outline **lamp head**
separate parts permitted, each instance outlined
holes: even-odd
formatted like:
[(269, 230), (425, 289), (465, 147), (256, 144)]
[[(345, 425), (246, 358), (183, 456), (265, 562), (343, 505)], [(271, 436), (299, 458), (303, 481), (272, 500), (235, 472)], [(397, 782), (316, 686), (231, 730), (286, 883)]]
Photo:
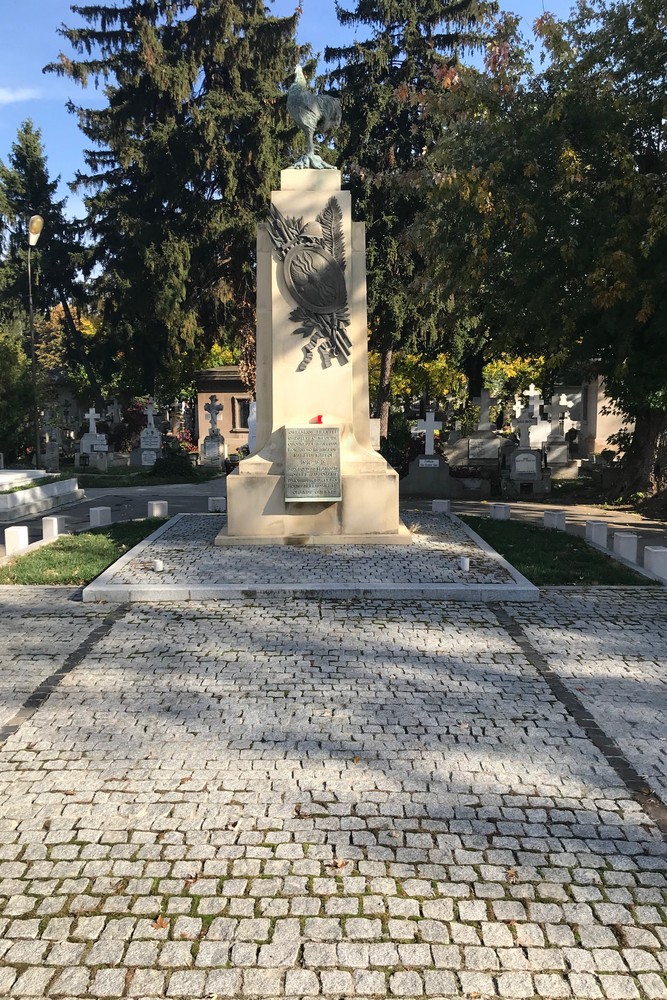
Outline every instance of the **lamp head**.
[(29, 244), (31, 247), (36, 245), (39, 239), (44, 223), (43, 218), (39, 215), (34, 215), (30, 218), (28, 227), (29, 239)]

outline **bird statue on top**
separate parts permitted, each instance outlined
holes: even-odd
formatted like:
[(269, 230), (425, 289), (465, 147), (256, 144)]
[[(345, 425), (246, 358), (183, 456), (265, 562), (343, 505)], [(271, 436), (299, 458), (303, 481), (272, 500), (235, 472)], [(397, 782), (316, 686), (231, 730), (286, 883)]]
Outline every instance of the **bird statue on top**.
[(326, 162), (314, 150), (314, 133), (326, 134), (339, 125), (341, 121), (341, 106), (339, 100), (331, 96), (314, 94), (307, 86), (302, 67), (298, 64), (295, 69), (295, 80), (289, 89), (287, 95), (287, 109), (290, 116), (303, 132), (307, 142), (307, 151), (292, 166), (296, 169), (336, 169), (333, 165)]

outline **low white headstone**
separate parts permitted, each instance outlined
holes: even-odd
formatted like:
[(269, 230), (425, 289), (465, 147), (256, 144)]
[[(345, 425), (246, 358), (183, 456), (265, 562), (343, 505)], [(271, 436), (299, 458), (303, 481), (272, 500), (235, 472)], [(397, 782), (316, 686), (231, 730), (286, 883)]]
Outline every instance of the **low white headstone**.
[(432, 502), (432, 513), (445, 513), (449, 514), (451, 511), (451, 501), (443, 499), (433, 499)]
[(667, 582), (667, 547), (661, 546), (647, 546), (644, 550), (644, 568), (648, 571)]
[(29, 543), (28, 530), (28, 525), (22, 525), (18, 526), (14, 526), (4, 529), (5, 552), (6, 556), (12, 556), (28, 548)]
[(150, 501), (147, 505), (147, 516), (150, 518), (157, 518), (168, 517), (168, 501)]
[(543, 519), (544, 527), (547, 528), (565, 531), (566, 529), (566, 512), (563, 510), (550, 510), (544, 512)]
[(100, 507), (90, 508), (89, 514), (90, 516), (90, 527), (97, 527), (111, 524), (111, 507)]
[(51, 540), (56, 538), (64, 532), (66, 521), (65, 517), (53, 516), (42, 517), (42, 536), (44, 540)]
[(490, 515), (491, 519), (498, 520), (510, 520), (511, 516), (511, 504), (494, 503), (489, 505)]
[(604, 548), (608, 547), (608, 523), (604, 521), (588, 520), (585, 526), (585, 537), (587, 541)]
[(615, 554), (631, 562), (637, 562), (638, 540), (638, 534), (630, 532), (615, 532), (613, 536), (613, 550)]

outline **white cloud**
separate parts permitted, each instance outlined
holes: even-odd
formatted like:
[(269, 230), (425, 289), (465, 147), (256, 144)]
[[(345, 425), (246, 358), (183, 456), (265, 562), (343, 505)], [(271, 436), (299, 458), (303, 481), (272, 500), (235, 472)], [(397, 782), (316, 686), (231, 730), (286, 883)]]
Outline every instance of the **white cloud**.
[(16, 88), (0, 87), (0, 105), (6, 105), (34, 99), (40, 96), (39, 90), (32, 88)]

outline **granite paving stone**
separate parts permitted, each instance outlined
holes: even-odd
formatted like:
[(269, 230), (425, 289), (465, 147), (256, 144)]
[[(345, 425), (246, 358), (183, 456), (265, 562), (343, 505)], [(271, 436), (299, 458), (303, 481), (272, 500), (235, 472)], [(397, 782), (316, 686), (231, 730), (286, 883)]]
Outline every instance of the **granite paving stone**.
[[(23, 997), (225, 997), (338, 1000), (342, 997), (517, 998), (664, 998), (667, 994), (667, 857), (661, 830), (538, 671), (491, 605), (421, 601), (246, 599), (228, 602), (126, 606), (43, 703), (0, 747), (0, 995)], [(661, 737), (667, 684), (667, 594), (643, 587), (596, 590), (548, 589), (536, 605), (503, 604), (506, 613), (657, 792), (663, 770)], [(50, 652), (62, 661), (87, 640), (109, 609), (70, 601), (67, 588), (23, 589), (20, 601), (8, 591), (0, 660), (0, 698), (8, 713), (41, 682)]]

